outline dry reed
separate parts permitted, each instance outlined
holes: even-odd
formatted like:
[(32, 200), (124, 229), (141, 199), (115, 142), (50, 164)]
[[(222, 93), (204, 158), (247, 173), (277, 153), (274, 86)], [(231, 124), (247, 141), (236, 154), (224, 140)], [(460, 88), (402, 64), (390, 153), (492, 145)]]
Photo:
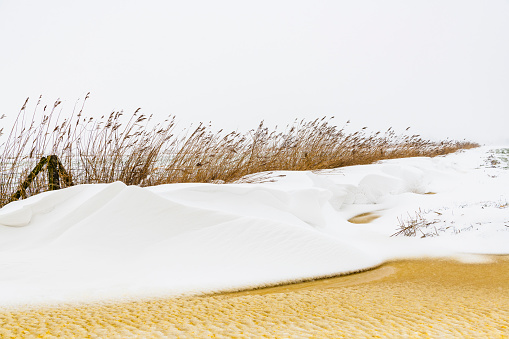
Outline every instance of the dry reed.
[[(41, 97), (32, 113), (27, 112), (28, 99), (22, 107), (9, 133), (0, 147), (0, 207), (13, 200), (12, 195), (42, 156), (53, 154), (58, 156), (75, 184), (102, 183), (121, 181), (129, 185), (147, 186), (160, 184), (192, 182), (215, 183), (253, 182), (267, 177), (267, 172), (282, 170), (313, 170), (372, 163), (384, 159), (420, 156), (435, 156), (479, 146), (471, 142), (446, 141), (436, 142), (423, 139), (418, 135), (397, 135), (391, 127), (385, 132), (368, 133), (365, 128), (351, 134), (331, 124), (330, 119), (324, 118), (311, 121), (296, 121), (284, 131), (270, 130), (261, 122), (257, 128), (246, 133), (234, 132), (212, 132), (210, 127), (200, 124), (175, 136), (175, 117), (170, 117), (163, 122), (153, 125), (152, 116), (146, 116), (136, 110), (126, 123), (122, 112), (115, 112), (97, 119), (83, 116), (83, 108), (88, 98), (88, 94), (80, 106), (76, 104), (70, 116), (61, 120), (61, 101), (56, 101), (53, 106), (41, 108)], [(47, 190), (47, 180), (44, 175), (39, 175), (26, 191), (26, 197)], [(5, 132), (5, 128), (0, 127), (0, 134)], [(37, 119), (42, 108), (42, 116)]]

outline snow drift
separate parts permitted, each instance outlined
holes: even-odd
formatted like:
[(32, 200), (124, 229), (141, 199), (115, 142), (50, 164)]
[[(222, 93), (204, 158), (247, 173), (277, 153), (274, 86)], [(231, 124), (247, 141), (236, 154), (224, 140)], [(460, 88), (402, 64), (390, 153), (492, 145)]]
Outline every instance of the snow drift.
[[(219, 185), (205, 184), (178, 184), (141, 188), (117, 182), (110, 184), (83, 185), (41, 194), (0, 208), (0, 306), (45, 303), (60, 303), (201, 293), (254, 287), (353, 272), (376, 266), (389, 259), (430, 256), (454, 256), (463, 253), (509, 254), (509, 210), (507, 203), (508, 171), (488, 160), (495, 153), (487, 147), (435, 158), (413, 158), (384, 161), (377, 164), (311, 172), (277, 172), (286, 176), (267, 183)], [(410, 218), (417, 210), (430, 223), (419, 231), (426, 237), (390, 237), (398, 229), (398, 219)], [(352, 216), (373, 211), (380, 217), (367, 225), (347, 222)]]

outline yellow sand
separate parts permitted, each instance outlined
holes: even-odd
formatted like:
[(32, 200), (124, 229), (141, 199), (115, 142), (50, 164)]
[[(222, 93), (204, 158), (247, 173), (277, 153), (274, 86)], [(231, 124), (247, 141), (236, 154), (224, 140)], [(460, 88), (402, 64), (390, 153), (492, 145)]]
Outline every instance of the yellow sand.
[(364, 224), (369, 223), (376, 219), (380, 217), (380, 215), (378, 215), (372, 212), (366, 212), (368, 213), (363, 213), (355, 216), (349, 219), (348, 221), (351, 223), (360, 224)]
[(509, 338), (509, 256), (495, 257), (494, 262), (485, 264), (463, 264), (455, 261), (427, 260), (388, 263), (374, 270), (349, 276), (259, 290), (210, 296), (170, 299), (102, 305), (15, 311), (0, 311), (0, 337), (5, 338), (128, 338), (132, 337), (147, 338), (232, 338), (333, 338), (348, 337), (459, 338)]

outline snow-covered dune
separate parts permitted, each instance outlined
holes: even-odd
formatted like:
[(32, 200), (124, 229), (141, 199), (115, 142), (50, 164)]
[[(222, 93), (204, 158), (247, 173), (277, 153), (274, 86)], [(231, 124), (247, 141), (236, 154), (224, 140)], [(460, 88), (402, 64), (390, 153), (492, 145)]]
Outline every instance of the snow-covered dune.
[[(313, 172), (278, 172), (274, 183), (222, 185), (202, 184), (177, 184), (143, 188), (117, 183), (79, 186), (41, 194), (0, 208), (0, 306), (42, 303), (54, 303), (201, 293), (267, 285), (352, 272), (369, 268), (391, 259), (427, 256), (456, 256), (466, 253), (509, 253), (509, 210), (508, 205), (509, 177), (503, 157), (488, 148), (481, 148), (442, 157), (397, 159), (374, 164)], [(418, 216), (424, 225), (415, 237), (390, 237), (399, 230), (399, 221)], [(353, 216), (370, 212), (379, 218), (366, 225), (348, 222)]]

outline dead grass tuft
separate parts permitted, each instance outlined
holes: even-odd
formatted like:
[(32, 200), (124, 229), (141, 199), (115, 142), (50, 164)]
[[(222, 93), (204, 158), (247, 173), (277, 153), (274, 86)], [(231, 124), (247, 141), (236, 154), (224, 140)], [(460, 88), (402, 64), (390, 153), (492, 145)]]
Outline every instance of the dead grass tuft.
[[(148, 186), (162, 184), (191, 182), (214, 183), (255, 182), (271, 179), (270, 171), (283, 170), (313, 170), (372, 163), (384, 159), (420, 156), (434, 156), (447, 154), (462, 149), (477, 147), (476, 143), (452, 141), (435, 142), (423, 139), (418, 135), (398, 135), (390, 128), (384, 132), (368, 133), (366, 129), (352, 133), (331, 124), (330, 119), (324, 118), (311, 121), (296, 121), (281, 131), (268, 129), (262, 121), (257, 128), (244, 133), (236, 132), (225, 133), (221, 131), (215, 133), (207, 126), (201, 123), (195, 128), (189, 128), (178, 134), (174, 134), (175, 117), (170, 117), (161, 123), (154, 124), (151, 117), (141, 114), (139, 108), (128, 119), (121, 110), (98, 119), (84, 116), (83, 111), (88, 94), (80, 105), (76, 105), (68, 118), (61, 118), (61, 101), (56, 101), (52, 107), (41, 107), (41, 97), (32, 113), (27, 112), (28, 98), (22, 107), (6, 139), (0, 146), (0, 207), (13, 200), (12, 195), (42, 156), (53, 154), (58, 156), (74, 184), (105, 183), (121, 181), (129, 185)], [(26, 190), (27, 197), (47, 190), (47, 178), (40, 174)], [(3, 126), (0, 133), (5, 133)]]
[(409, 213), (407, 219), (398, 218), (398, 226), (399, 230), (390, 236), (397, 236), (401, 235), (405, 236), (414, 237), (418, 235), (422, 238), (433, 236), (438, 236), (438, 231), (435, 226), (432, 231), (429, 231), (431, 225), (436, 224), (439, 220), (430, 220), (423, 216), (423, 212), (419, 209), (412, 217)]

